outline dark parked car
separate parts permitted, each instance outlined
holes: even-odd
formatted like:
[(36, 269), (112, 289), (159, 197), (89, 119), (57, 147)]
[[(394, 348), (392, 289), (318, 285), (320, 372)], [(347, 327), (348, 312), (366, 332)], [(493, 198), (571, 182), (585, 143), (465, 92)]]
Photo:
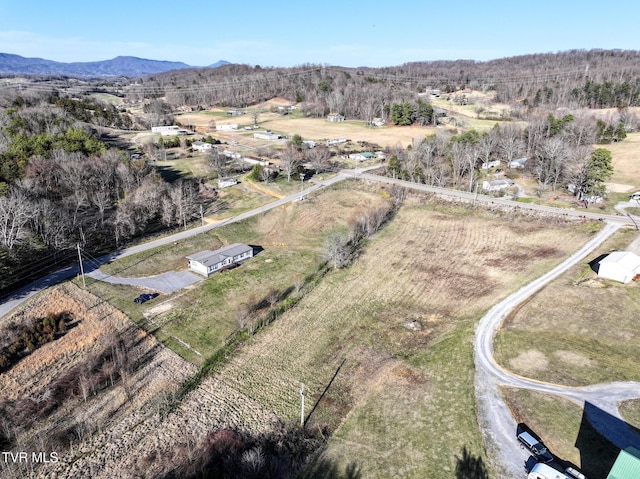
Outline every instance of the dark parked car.
[(134, 302), (140, 304), (144, 303), (158, 296), (160, 294), (158, 293), (143, 293), (138, 297), (134, 299)]
[(545, 446), (528, 432), (525, 431), (520, 433), (517, 437), (520, 442), (522, 446), (529, 450), (537, 460), (544, 463), (548, 463), (553, 462), (554, 459)]

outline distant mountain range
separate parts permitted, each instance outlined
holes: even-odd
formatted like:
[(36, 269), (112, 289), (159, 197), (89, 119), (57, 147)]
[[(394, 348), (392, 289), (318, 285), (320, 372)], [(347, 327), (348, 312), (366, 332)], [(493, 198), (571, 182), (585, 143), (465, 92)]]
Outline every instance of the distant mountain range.
[[(43, 75), (59, 75), (79, 77), (100, 77), (123, 76), (131, 77), (149, 75), (178, 69), (197, 68), (181, 62), (173, 62), (144, 59), (130, 56), (119, 56), (110, 60), (90, 62), (80, 62), (66, 63), (37, 58), (27, 58), (14, 54), (0, 53), (0, 74)], [(214, 68), (231, 63), (221, 60), (207, 67)]]

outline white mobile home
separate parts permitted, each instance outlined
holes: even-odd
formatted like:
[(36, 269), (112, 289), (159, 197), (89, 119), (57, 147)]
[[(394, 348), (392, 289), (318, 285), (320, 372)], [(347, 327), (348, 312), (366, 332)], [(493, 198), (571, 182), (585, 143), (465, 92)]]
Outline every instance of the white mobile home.
[(189, 261), (189, 269), (206, 277), (216, 272), (235, 264), (239, 264), (252, 257), (253, 257), (253, 247), (245, 244), (235, 243), (213, 251), (205, 250), (186, 257)]
[(177, 135), (179, 130), (180, 130), (180, 127), (176, 125), (172, 125), (168, 126), (155, 126), (151, 128), (152, 133), (158, 133), (164, 136), (173, 135)]

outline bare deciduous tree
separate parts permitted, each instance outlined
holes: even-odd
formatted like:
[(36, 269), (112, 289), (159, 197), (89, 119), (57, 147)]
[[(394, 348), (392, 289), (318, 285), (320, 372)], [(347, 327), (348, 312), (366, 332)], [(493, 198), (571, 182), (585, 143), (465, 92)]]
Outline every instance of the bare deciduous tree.
[(227, 163), (227, 159), (225, 155), (220, 152), (217, 148), (212, 148), (207, 155), (207, 163), (211, 169), (215, 172), (218, 178), (224, 177)]
[(35, 205), (31, 203), (26, 194), (21, 189), (13, 188), (7, 196), (0, 196), (0, 245), (9, 250), (21, 244), (28, 236), (28, 231), (27, 227), (28, 223), (35, 214)]
[(297, 169), (300, 164), (301, 160), (301, 155), (297, 148), (292, 145), (288, 145), (281, 155), (281, 166), (283, 170), (287, 175), (287, 181), (291, 181), (291, 176)]
[(327, 238), (326, 242), (327, 260), (333, 265), (334, 269), (339, 269), (348, 265), (351, 261), (353, 257), (353, 251), (350, 242), (350, 236), (341, 231), (333, 231)]

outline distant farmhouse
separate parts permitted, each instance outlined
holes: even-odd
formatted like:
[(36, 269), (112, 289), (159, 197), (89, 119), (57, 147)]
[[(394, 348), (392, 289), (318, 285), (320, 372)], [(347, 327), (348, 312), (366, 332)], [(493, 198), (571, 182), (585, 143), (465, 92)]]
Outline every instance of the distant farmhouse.
[(496, 180), (488, 181), (483, 181), (482, 186), (483, 191), (492, 192), (500, 191), (506, 189), (515, 185), (513, 181), (509, 179), (500, 179)]
[(260, 139), (272, 140), (276, 140), (281, 138), (281, 135), (279, 135), (267, 130), (268, 131), (254, 133), (253, 137)]
[(236, 179), (234, 178), (219, 178), (217, 182), (218, 182), (218, 186), (220, 189), (236, 185), (238, 183)]
[(523, 158), (519, 158), (511, 161), (507, 164), (508, 168), (523, 169), (528, 159), (528, 158), (524, 157)]
[(210, 143), (205, 142), (201, 141), (194, 141), (191, 146), (192, 146), (192, 149), (197, 151), (204, 152), (212, 149), (213, 145)]
[(216, 125), (216, 130), (219, 131), (227, 131), (238, 130), (238, 124), (222, 124), (220, 125)]
[(327, 116), (327, 120), (330, 122), (341, 122), (345, 121), (345, 116), (338, 114), (332, 113)]
[(232, 110), (227, 110), (226, 114), (228, 115), (226, 116), (239, 116), (244, 114), (246, 113), (242, 110), (238, 109), (230, 109)]
[(162, 136), (177, 136), (175, 135), (182, 136), (187, 135), (190, 133), (188, 130), (182, 129), (176, 125), (169, 126), (156, 126), (151, 129), (152, 133), (158, 133)]
[(350, 141), (346, 138), (338, 138), (336, 139), (328, 139), (326, 142), (327, 146), (330, 146), (339, 144), (344, 143)]
[(488, 169), (500, 166), (501, 162), (500, 160), (494, 160), (496, 161), (483, 162), (481, 166), (481, 169), (484, 170), (488, 170)]
[(375, 157), (374, 153), (368, 152), (361, 152), (359, 153), (355, 153), (349, 154), (349, 159), (353, 159), (358, 161), (362, 161), (374, 159)]
[(206, 277), (218, 271), (224, 270), (239, 264), (252, 257), (253, 257), (253, 247), (245, 244), (236, 243), (224, 247), (214, 251), (209, 250), (205, 250), (186, 257), (189, 261), (189, 269)]

